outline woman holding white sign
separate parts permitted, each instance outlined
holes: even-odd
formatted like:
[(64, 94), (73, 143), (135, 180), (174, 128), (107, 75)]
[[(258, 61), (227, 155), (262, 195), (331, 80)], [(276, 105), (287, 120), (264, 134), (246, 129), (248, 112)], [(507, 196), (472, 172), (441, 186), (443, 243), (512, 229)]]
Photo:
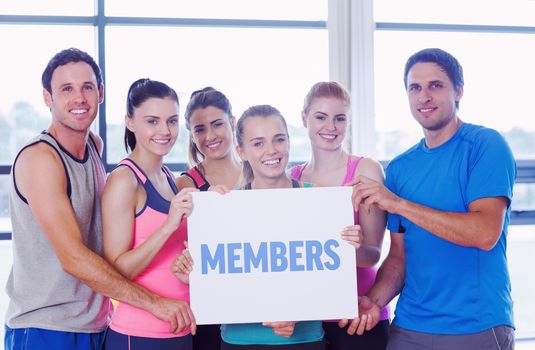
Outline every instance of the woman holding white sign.
[(192, 350), (191, 332), (195, 333), (195, 321), (189, 305), (189, 287), (175, 278), (169, 268), (177, 251), (183, 250), (186, 233), (185, 219), (192, 211), (192, 202), (190, 192), (197, 189), (184, 189), (179, 192), (172, 174), (163, 164), (163, 158), (172, 148), (177, 138), (179, 127), (179, 104), (176, 92), (164, 83), (148, 79), (139, 79), (133, 83), (128, 91), (125, 136), (125, 146), (132, 151), (109, 176), (103, 195), (103, 225), (104, 251), (106, 259), (125, 276), (160, 296), (179, 301), (182, 312), (177, 320), (179, 333), (171, 333), (169, 324), (143, 310), (124, 303), (119, 303), (105, 338), (104, 349), (175, 349)]
[[(286, 172), (289, 154), (289, 136), (285, 120), (278, 110), (268, 105), (261, 105), (251, 107), (245, 111), (238, 121), (236, 128), (238, 147), (238, 152), (243, 162), (243, 189), (264, 189), (295, 188), (311, 186), (289, 178)], [(321, 321), (287, 321), (285, 322), (273, 322), (238, 324), (225, 324), (221, 326), (222, 345), (221, 350), (256, 349), (274, 349), (283, 350), (290, 349), (315, 350), (324, 349), (323, 332)], [(188, 251), (184, 251), (174, 262), (173, 269), (177, 273), (177, 277), (187, 281), (187, 273), (192, 271), (193, 262)], [(360, 245), (361, 237), (359, 226), (350, 226), (343, 231), (342, 238), (346, 240), (357, 249)]]
[[(291, 179), (314, 183), (323, 186), (335, 186), (348, 184), (357, 175), (362, 174), (382, 183), (384, 182), (384, 174), (381, 165), (372, 159), (348, 154), (343, 148), (344, 141), (350, 115), (350, 97), (348, 91), (340, 84), (336, 82), (319, 82), (314, 85), (305, 97), (302, 115), (303, 125), (307, 128), (312, 148), (311, 159), (307, 162), (290, 169)], [(358, 295), (365, 295), (374, 283), (376, 274), (375, 264), (379, 261), (386, 223), (386, 213), (374, 207), (369, 213), (355, 209), (355, 224), (360, 224), (364, 239), (357, 256), (357, 275)], [(381, 311), (381, 321), (371, 330), (360, 336), (356, 335), (349, 335), (346, 331), (347, 326), (341, 324), (342, 328), (332, 321), (324, 321), (325, 339), (328, 349), (338, 350), (355, 349), (384, 350), (388, 341), (389, 313), (387, 307)]]
[[(232, 113), (232, 107), (227, 97), (221, 92), (211, 87), (206, 87), (192, 93), (185, 112), (186, 127), (189, 131), (189, 143), (188, 147), (189, 161), (192, 167), (175, 180), (178, 188), (194, 187), (202, 191), (208, 190), (212, 184), (225, 185), (229, 190), (237, 187), (241, 172), (241, 164), (235, 152), (234, 132), (236, 120)], [(201, 325), (197, 326), (197, 332), (193, 338), (193, 350), (219, 350), (221, 345), (220, 328), (219, 324)]]

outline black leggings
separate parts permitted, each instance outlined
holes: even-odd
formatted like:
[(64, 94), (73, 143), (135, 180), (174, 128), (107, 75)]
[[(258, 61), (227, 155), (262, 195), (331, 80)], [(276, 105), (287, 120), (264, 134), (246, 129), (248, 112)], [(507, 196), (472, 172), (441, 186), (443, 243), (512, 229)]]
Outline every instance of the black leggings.
[(347, 334), (347, 326), (344, 328), (340, 328), (337, 322), (323, 322), (323, 326), (325, 333), (324, 339), (325, 339), (327, 350), (353, 350), (357, 349), (374, 350), (385, 350), (387, 345), (389, 332), (389, 320), (382, 320), (374, 328), (369, 331), (366, 331), (362, 336), (356, 335), (351, 335)]
[(193, 350), (220, 350), (221, 346), (221, 325), (217, 324), (209, 325), (198, 325), (196, 333), (193, 337)]

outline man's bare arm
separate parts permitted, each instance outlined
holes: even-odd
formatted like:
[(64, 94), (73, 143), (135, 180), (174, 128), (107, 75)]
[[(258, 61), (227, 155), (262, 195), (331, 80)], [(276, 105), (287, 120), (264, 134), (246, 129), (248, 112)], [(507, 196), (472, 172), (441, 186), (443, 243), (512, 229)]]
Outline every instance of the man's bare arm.
[(20, 155), (15, 165), (16, 183), (21, 194), (26, 198), (36, 220), (50, 242), (62, 265), (64, 271), (78, 278), (95, 291), (115, 299), (149, 311), (157, 317), (170, 323), (172, 331), (181, 331), (190, 325), (194, 324), (193, 315), (187, 319), (181, 315), (189, 313), (183, 308), (188, 306), (174, 300), (159, 298), (144, 288), (127, 280), (107, 263), (104, 259), (85, 246), (82, 240), (82, 236), (71, 204), (67, 194), (67, 181), (63, 165), (59, 157), (51, 147), (43, 143), (39, 143), (24, 150)]
[[(381, 255), (382, 244), (385, 232), (386, 222), (386, 212), (378, 207), (371, 207), (369, 211), (361, 210), (358, 211), (360, 225), (363, 233), (364, 239), (363, 243), (359, 249), (357, 256), (358, 261), (358, 266), (363, 267), (368, 267), (375, 266), (379, 260)], [(384, 183), (384, 174), (381, 165), (377, 162), (369, 158), (365, 158), (361, 160), (357, 169), (356, 175), (364, 175), (380, 183)]]
[(404, 235), (399, 233), (390, 233), (391, 240), (389, 252), (378, 271), (374, 285), (367, 294), (370, 299), (381, 308), (385, 307), (393, 298), (401, 292), (405, 282), (405, 268), (406, 264), (404, 242)]
[(355, 188), (353, 196), (355, 205), (361, 205), (363, 210), (368, 210), (372, 207), (376, 206), (391, 213), (401, 215), (417, 225), (441, 238), (456, 244), (469, 247), (476, 247), (483, 250), (489, 250), (493, 248), (501, 234), (508, 205), (508, 199), (504, 197), (491, 197), (478, 199), (469, 204), (469, 212), (455, 212), (441, 211), (408, 201), (397, 196), (391, 192), (383, 185), (373, 180), (363, 176), (358, 176), (354, 181)]

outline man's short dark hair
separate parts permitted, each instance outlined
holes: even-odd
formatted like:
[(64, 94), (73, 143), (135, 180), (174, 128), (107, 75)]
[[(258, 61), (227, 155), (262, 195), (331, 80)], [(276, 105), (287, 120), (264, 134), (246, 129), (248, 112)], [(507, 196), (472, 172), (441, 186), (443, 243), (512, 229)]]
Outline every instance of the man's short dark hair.
[[(415, 53), (409, 57), (405, 65), (404, 74), (404, 84), (407, 89), (407, 77), (410, 70), (416, 63), (435, 63), (444, 71), (452, 82), (456, 91), (460, 90), (464, 85), (463, 70), (461, 65), (455, 57), (449, 53), (439, 48), (426, 48)], [(459, 101), (455, 101), (456, 108), (459, 108)]]
[(101, 72), (99, 67), (92, 57), (87, 53), (83, 51), (76, 48), (70, 48), (62, 51), (56, 54), (55, 56), (51, 58), (42, 74), (42, 87), (52, 94), (51, 87), (51, 81), (54, 70), (60, 66), (65, 65), (69, 63), (84, 62), (90, 65), (94, 72), (97, 80), (98, 87), (100, 87), (102, 83), (102, 77)]

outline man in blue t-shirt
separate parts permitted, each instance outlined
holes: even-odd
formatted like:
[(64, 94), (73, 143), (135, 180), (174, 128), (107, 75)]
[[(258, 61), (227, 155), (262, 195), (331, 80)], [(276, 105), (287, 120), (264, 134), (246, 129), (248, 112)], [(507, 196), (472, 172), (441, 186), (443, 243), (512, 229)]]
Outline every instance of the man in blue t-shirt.
[(506, 238), (516, 167), (511, 150), (501, 135), (494, 130), (463, 122), (457, 115), (459, 102), (463, 94), (463, 75), (461, 65), (451, 54), (439, 49), (424, 49), (411, 56), (405, 65), (404, 80), (412, 114), (423, 130), (424, 138), (417, 144), (391, 161), (387, 169), (385, 186), (363, 176), (355, 178), (354, 202), (366, 211), (373, 205), (389, 212), (387, 228), (391, 231), (391, 246), (388, 256), (381, 266), (375, 284), (366, 297), (360, 299), (362, 319), (354, 321), (349, 331), (361, 331), (378, 321), (365, 316), (374, 314), (399, 294), (388, 346), (388, 350), (409, 349), (514, 349), (514, 331), (510, 281), (506, 262)]

